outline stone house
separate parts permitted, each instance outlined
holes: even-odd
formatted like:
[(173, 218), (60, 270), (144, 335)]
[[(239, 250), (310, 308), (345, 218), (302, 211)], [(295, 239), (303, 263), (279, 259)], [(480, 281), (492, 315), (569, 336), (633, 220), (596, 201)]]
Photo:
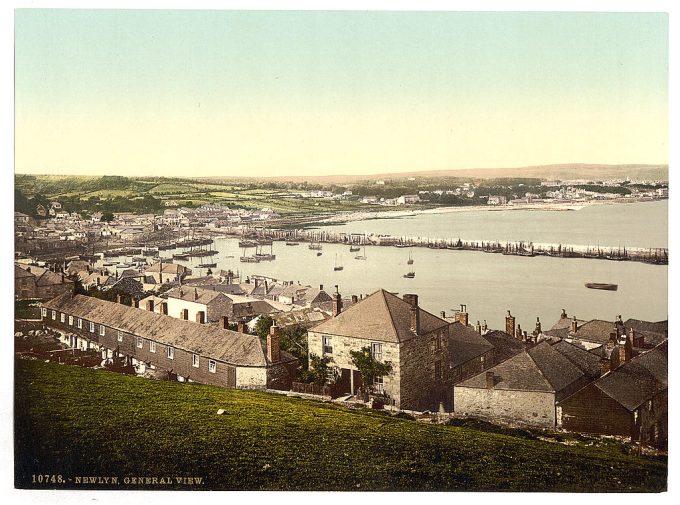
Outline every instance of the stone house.
[(654, 348), (633, 358), (562, 400), (558, 404), (558, 426), (570, 431), (627, 437), (644, 445), (650, 445), (666, 449), (668, 440), (668, 345), (667, 340)]
[(556, 403), (586, 385), (591, 379), (560, 352), (546, 342), (542, 342), (513, 356), (489, 369), (455, 385), (454, 392), (454, 413), (492, 420), (501, 420), (515, 424), (547, 428), (554, 428), (556, 424)]
[(420, 308), (417, 295), (408, 294), (401, 298), (381, 289), (343, 311), (341, 295), (335, 292), (333, 313), (334, 317), (321, 323), (308, 332), (309, 354), (332, 357), (332, 365), (338, 369), (340, 376), (337, 386), (339, 393), (355, 394), (361, 386), (361, 378), (351, 359), (350, 351), (356, 351), (368, 346), (376, 360), (392, 363), (392, 371), (372, 385), (373, 389), (385, 393), (390, 404), (402, 409), (421, 410), (438, 409), (442, 399), (444, 366), (447, 362), (446, 350), (449, 323)]
[(140, 373), (147, 369), (162, 371), (169, 377), (182, 381), (197, 382), (233, 388), (274, 389), (289, 389), (297, 367), (297, 359), (280, 349), (278, 329), (275, 325), (266, 341), (255, 335), (232, 331), (216, 325), (200, 324), (117, 303), (65, 292), (44, 304), (42, 310), (43, 323), (48, 327), (59, 332), (63, 342), (75, 348), (100, 352), (103, 359), (119, 359), (133, 365)]

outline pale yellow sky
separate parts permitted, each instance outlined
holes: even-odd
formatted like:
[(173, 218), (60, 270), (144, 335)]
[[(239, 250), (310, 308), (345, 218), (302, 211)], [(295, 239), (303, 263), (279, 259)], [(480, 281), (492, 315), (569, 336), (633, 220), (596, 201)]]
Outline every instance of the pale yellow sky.
[(229, 176), (361, 174), (489, 167), (511, 167), (560, 163), (668, 163), (668, 92), (667, 16), (663, 14), (551, 13), (477, 13), (126, 11), (29, 11), (17, 11), (16, 29), (15, 169), (18, 173)]

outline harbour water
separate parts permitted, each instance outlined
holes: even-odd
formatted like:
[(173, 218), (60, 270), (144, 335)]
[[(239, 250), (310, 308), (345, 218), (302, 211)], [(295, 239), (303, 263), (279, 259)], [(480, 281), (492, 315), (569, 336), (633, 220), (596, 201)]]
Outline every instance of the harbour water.
[[(581, 319), (598, 318), (612, 320), (618, 315), (654, 321), (667, 319), (668, 266), (601, 260), (510, 256), (469, 251), (369, 246), (365, 248), (366, 260), (356, 260), (355, 255), (364, 255), (364, 250), (352, 253), (346, 245), (324, 243), (321, 257), (305, 243), (288, 247), (282, 242), (275, 242), (272, 249), (277, 258), (272, 262), (244, 263), (238, 261), (243, 252), (234, 238), (217, 238), (214, 245), (218, 255), (177, 262), (193, 268), (196, 275), (207, 270), (197, 268), (201, 262), (217, 262), (218, 268), (239, 271), (243, 279), (255, 274), (312, 285), (322, 284), (330, 293), (336, 284), (344, 296), (372, 293), (380, 288), (399, 293), (417, 293), (423, 307), (435, 314), (459, 308), (460, 304), (466, 304), (472, 323), (485, 320), (491, 328), (503, 329), (505, 312), (510, 309), (522, 328), (532, 331), (538, 316), (546, 330), (558, 319), (562, 308)], [(365, 232), (412, 236), (453, 237), (469, 238), (585, 244), (619, 245), (630, 247), (665, 247), (667, 243), (667, 202), (594, 206), (577, 211), (548, 212), (536, 211), (480, 211), (419, 215), (412, 218), (359, 221), (327, 228), (334, 231)], [(618, 291), (587, 290), (585, 282), (618, 283)], [(415, 276), (412, 280), (402, 277), (411, 267), (407, 263), (411, 251)], [(342, 264), (344, 270), (334, 271), (335, 264)]]
[(592, 246), (658, 248), (668, 248), (668, 200), (620, 204), (603, 204), (586, 206), (579, 210), (512, 210), (501, 208), (490, 210), (465, 210), (453, 212), (419, 214), (393, 219), (380, 218), (349, 222), (345, 224), (322, 227), (330, 231), (414, 236), (470, 240), (519, 241), (541, 243), (556, 243)]

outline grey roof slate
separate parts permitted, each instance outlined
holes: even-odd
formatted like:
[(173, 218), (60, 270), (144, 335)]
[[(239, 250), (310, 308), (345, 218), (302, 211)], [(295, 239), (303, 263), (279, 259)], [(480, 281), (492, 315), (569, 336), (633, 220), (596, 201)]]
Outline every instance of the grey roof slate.
[(191, 322), (129, 306), (82, 295), (73, 296), (68, 292), (47, 302), (44, 307), (65, 312), (74, 316), (164, 344), (169, 345), (234, 365), (245, 366), (267, 366), (267, 360), (263, 342), (258, 336), (222, 329), (216, 326)]
[(667, 340), (651, 350), (639, 355), (598, 379), (593, 384), (630, 411), (634, 411), (641, 405), (661, 392), (668, 389), (668, 349)]
[(450, 365), (456, 367), (485, 354), (494, 348), (492, 344), (484, 338), (472, 327), (466, 326), (459, 322), (455, 322), (449, 326), (448, 341), (448, 350), (450, 358)]
[[(322, 323), (314, 328), (316, 332), (378, 341), (398, 343), (416, 337), (415, 333), (411, 331), (410, 314), (410, 305), (400, 298), (384, 290), (380, 289), (342, 312), (337, 316)], [(420, 308), (419, 309), (421, 334), (426, 334), (448, 326), (447, 322)]]

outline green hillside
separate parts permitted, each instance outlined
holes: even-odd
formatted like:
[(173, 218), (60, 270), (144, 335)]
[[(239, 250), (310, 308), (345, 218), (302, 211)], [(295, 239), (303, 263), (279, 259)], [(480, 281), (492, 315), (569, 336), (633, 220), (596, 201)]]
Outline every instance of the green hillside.
[[(570, 446), (459, 427), (426, 424), (373, 412), (364, 412), (332, 405), (265, 393), (238, 391), (200, 385), (153, 381), (101, 371), (34, 361), (16, 360), (16, 486), (86, 488), (75, 484), (75, 476), (118, 476), (122, 483), (114, 488), (126, 488), (122, 481), (125, 476), (202, 477), (204, 483), (187, 487), (197, 489), (422, 490), (485, 490), (658, 491), (666, 488), (666, 460), (629, 456), (613, 445), (600, 447)], [(59, 474), (67, 481), (63, 484), (32, 484), (32, 474)], [(188, 486), (159, 484), (145, 488), (163, 488)], [(225, 409), (225, 415), (216, 415), (217, 409)]]

